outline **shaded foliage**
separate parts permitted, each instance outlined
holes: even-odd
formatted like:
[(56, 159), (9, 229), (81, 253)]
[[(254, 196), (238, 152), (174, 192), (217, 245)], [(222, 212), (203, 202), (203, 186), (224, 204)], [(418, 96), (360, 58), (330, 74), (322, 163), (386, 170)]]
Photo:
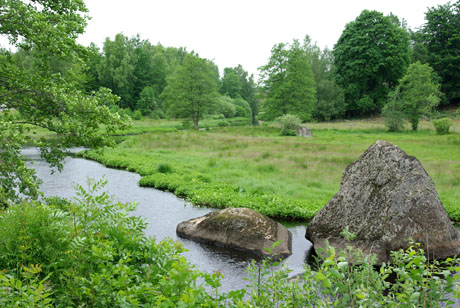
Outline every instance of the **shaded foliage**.
[(429, 8), (425, 15), (426, 23), (422, 29), (424, 36), (425, 43), (428, 54), (428, 62), (433, 69), (439, 74), (442, 79), (441, 90), (446, 96), (446, 103), (460, 100), (460, 68), (460, 0), (435, 7)]
[(398, 81), (404, 74), (410, 60), (409, 36), (406, 30), (394, 23), (394, 15), (392, 18), (384, 16), (381, 12), (364, 10), (355, 20), (347, 24), (334, 48), (333, 53), (335, 61), (335, 73), (336, 81), (344, 90), (348, 115), (366, 115), (379, 113), (384, 104), (387, 94), (396, 87)]
[(188, 54), (185, 58), (183, 63), (172, 75), (167, 78), (167, 86), (162, 94), (163, 102), (164, 107), (171, 116), (188, 118), (192, 120), (195, 129), (198, 129), (198, 124), (200, 119), (213, 104), (217, 95), (217, 85), (215, 77), (215, 73), (209, 61), (200, 58), (196, 55), (192, 54)]
[(315, 102), (315, 84), (309, 59), (309, 55), (305, 47), (308, 41), (301, 45), (298, 40), (294, 40), (292, 44), (279, 43), (272, 48), (271, 52), (271, 56), (267, 64), (259, 68), (265, 97), (262, 107), (265, 119), (273, 119), (279, 116), (290, 113), (300, 117), (303, 122), (311, 119)]
[[(3, 110), (0, 114), (0, 195), (3, 203), (18, 200), (18, 193), (35, 198), (40, 193), (37, 189), (37, 181), (32, 170), (27, 167), (21, 153), (22, 146), (27, 143), (40, 147), (42, 156), (54, 166), (60, 167), (60, 161), (64, 156), (64, 148), (82, 145), (92, 147), (114, 144), (100, 132), (100, 124), (104, 124), (104, 132), (109, 133), (116, 129), (125, 127), (128, 123), (117, 114), (113, 114), (101, 102), (106, 101), (114, 102), (118, 99), (106, 89), (87, 94), (81, 87), (81, 83), (77, 82), (72, 70), (58, 71), (62, 64), (69, 60), (69, 68), (81, 64), (81, 59), (88, 55), (87, 49), (77, 44), (75, 38), (83, 32), (87, 18), (85, 5), (80, 1), (39, 1), (28, 3), (17, 1), (3, 1), (0, 10), (0, 35), (21, 49), (16, 57), (10, 51), (0, 50), (0, 106)], [(55, 133), (56, 139), (32, 139), (25, 134), (32, 127), (41, 127)], [(32, 60), (28, 65), (24, 59)]]

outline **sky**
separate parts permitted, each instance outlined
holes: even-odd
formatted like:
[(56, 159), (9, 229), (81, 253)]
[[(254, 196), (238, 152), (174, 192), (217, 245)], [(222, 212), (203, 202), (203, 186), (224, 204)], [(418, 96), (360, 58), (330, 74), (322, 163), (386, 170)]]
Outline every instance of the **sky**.
[(213, 60), (222, 72), (224, 67), (234, 67), (240, 64), (251, 74), (258, 76), (257, 69), (268, 61), (272, 46), (281, 42), (290, 42), (294, 39), (302, 39), (307, 35), (322, 48), (326, 47), (333, 48), (347, 23), (354, 20), (364, 9), (380, 11), (385, 14), (393, 13), (400, 18), (406, 19), (409, 27), (415, 29), (424, 24), (424, 14), (427, 8), (447, 3), (447, 0), (315, 0), (285, 0), (281, 1), (267, 0), (132, 0), (128, 1), (114, 0), (85, 0), (91, 18), (84, 34), (79, 39), (80, 44), (87, 45), (94, 41), (101, 48), (106, 37), (113, 39), (116, 34), (121, 32), (130, 37), (140, 33), (141, 39), (147, 39), (153, 44), (160, 43), (164, 46), (186, 47), (188, 51), (195, 50), (201, 57)]

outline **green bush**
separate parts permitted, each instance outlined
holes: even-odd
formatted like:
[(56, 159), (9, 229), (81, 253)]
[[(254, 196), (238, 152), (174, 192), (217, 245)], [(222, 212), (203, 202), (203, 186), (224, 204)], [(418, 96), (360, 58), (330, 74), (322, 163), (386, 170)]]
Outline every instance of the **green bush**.
[(280, 125), (282, 129), (290, 129), (294, 130), (300, 127), (301, 125), (301, 120), (295, 115), (288, 114), (281, 116), (276, 119), (276, 123)]
[[(369, 256), (349, 246), (343, 250), (337, 251), (326, 242), (326, 249), (319, 252), (320, 256), (314, 266), (306, 265), (304, 272), (294, 282), (290, 276), (290, 270), (285, 266), (277, 270), (273, 270), (280, 267), (278, 263), (266, 258), (261, 264), (253, 262), (248, 269), (250, 275), (248, 288), (249, 296), (245, 304), (249, 307), (262, 307), (266, 308), (285, 307), (339, 307), (343, 308), (354, 307), (385, 307), (389, 308), (414, 307), (451, 307), (455, 303), (449, 299), (448, 293), (452, 291), (454, 299), (459, 297), (459, 289), (453, 284), (460, 276), (457, 272), (459, 268), (456, 264), (457, 260), (449, 259), (443, 262), (428, 261), (419, 245), (415, 244), (407, 249), (391, 252), (393, 263), (377, 266), (375, 255)], [(389, 280), (390, 276), (394, 277), (390, 284)]]
[[(91, 182), (89, 192), (78, 186), (76, 203), (58, 202), (60, 206), (37, 204), (21, 204), (13, 205), (4, 211), (0, 211), (0, 301), (0, 307), (117, 307), (215, 307), (216, 302), (222, 307), (227, 306), (227, 295), (218, 293), (220, 274), (204, 274), (194, 269), (181, 254), (184, 250), (181, 244), (169, 240), (157, 242), (152, 238), (147, 238), (144, 233), (146, 226), (145, 220), (130, 214), (135, 210), (135, 203), (112, 203), (107, 193), (99, 191), (105, 182)], [(239, 298), (232, 294), (232, 301)]]
[(142, 114), (140, 110), (135, 110), (132, 114), (131, 118), (134, 120), (140, 120), (142, 118)]
[(233, 101), (230, 97), (224, 96), (217, 98), (216, 105), (216, 110), (218, 114), (222, 114), (225, 118), (231, 118), (235, 116), (236, 110), (236, 106), (231, 102)]
[(148, 118), (156, 120), (159, 119), (164, 119), (166, 118), (166, 114), (161, 109), (157, 109), (147, 114), (147, 116)]
[(433, 125), (435, 128), (438, 135), (444, 135), (449, 133), (449, 130), (452, 124), (452, 120), (448, 118), (443, 118), (439, 119), (433, 120)]
[(229, 126), (229, 122), (225, 121), (220, 121), (222, 122), (218, 122), (218, 126), (222, 127)]
[(283, 136), (296, 136), (296, 132), (295, 130), (301, 126), (301, 120), (295, 115), (288, 114), (281, 116), (276, 119), (275, 122), (277, 124), (281, 127), (280, 135)]
[(390, 132), (395, 132), (403, 130), (404, 126), (404, 115), (401, 104), (395, 99), (390, 97), (389, 101), (384, 107), (382, 113), (385, 119), (385, 125)]
[(171, 173), (172, 171), (172, 169), (171, 165), (170, 165), (166, 163), (162, 163), (157, 166), (157, 171), (160, 173)]
[(252, 113), (251, 108), (248, 102), (241, 98), (237, 98), (233, 100), (233, 103), (236, 107), (236, 111), (235, 116), (238, 117), (251, 117)]
[(283, 128), (280, 133), (280, 136), (296, 136), (297, 134), (295, 130), (291, 129)]

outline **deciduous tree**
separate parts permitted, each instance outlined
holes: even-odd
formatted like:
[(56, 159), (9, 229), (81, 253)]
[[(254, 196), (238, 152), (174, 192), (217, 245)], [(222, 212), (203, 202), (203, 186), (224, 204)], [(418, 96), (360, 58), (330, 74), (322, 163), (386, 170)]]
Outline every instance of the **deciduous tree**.
[(273, 119), (282, 115), (289, 114), (293, 114), (299, 116), (303, 122), (311, 118), (315, 102), (315, 86), (308, 54), (299, 41), (295, 40), (292, 44), (279, 43), (272, 48), (270, 60), (266, 65), (260, 68), (261, 74), (262, 85), (265, 92), (265, 100), (263, 103), (264, 116), (268, 119)]
[[(420, 116), (425, 115), (430, 115), (431, 111), (437, 106), (440, 100), (441, 93), (439, 89), (440, 85), (432, 80), (433, 70), (428, 64), (421, 64), (419, 61), (410, 65), (406, 73), (395, 90), (391, 95), (392, 99), (389, 104), (385, 109), (389, 117), (392, 117), (391, 112), (402, 112), (409, 120), (413, 130), (417, 130)], [(398, 119), (393, 116), (393, 119)]]
[(182, 65), (178, 67), (174, 73), (167, 78), (167, 85), (162, 95), (164, 107), (169, 114), (176, 117), (184, 117), (192, 120), (195, 129), (198, 129), (199, 120), (204, 113), (213, 105), (218, 94), (215, 72), (211, 63), (205, 59), (200, 58), (194, 54), (186, 55)]
[(460, 101), (460, 1), (455, 2), (430, 8), (425, 15), (426, 23), (423, 28), (425, 42), (428, 53), (428, 62), (433, 69), (439, 74), (442, 79), (441, 91), (446, 95), (446, 102)]
[(410, 62), (409, 35), (406, 30), (397, 25), (395, 21), (395, 16), (388, 17), (379, 12), (364, 10), (355, 20), (347, 24), (342, 34), (334, 47), (333, 54), (336, 68), (335, 75), (337, 83), (344, 89), (348, 115), (366, 115), (380, 112), (388, 93), (395, 88), (399, 80), (404, 74)]
[[(113, 101), (118, 98), (105, 89), (88, 95), (49, 67), (50, 57), (61, 59), (77, 59), (86, 53), (86, 49), (75, 42), (76, 37), (83, 32), (87, 20), (86, 9), (82, 1), (50, 1), (46, 0), (28, 1), (0, 1), (0, 35), (8, 40), (13, 45), (24, 50), (36, 49), (40, 51), (40, 56), (35, 59), (38, 70), (26, 70), (8, 50), (0, 49), (0, 199), (0, 203), (7, 204), (18, 199), (20, 194), (36, 198), (39, 193), (34, 172), (28, 168), (21, 153), (22, 146), (26, 143), (31, 143), (40, 147), (42, 156), (55, 166), (60, 166), (60, 160), (64, 157), (64, 148), (77, 145), (95, 146), (112, 144), (109, 138), (104, 137), (104, 131), (108, 133), (127, 124), (118, 114), (112, 114), (109, 109), (101, 104), (101, 100)], [(32, 127), (42, 127), (55, 133), (55, 137), (52, 141), (45, 139), (38, 140), (27, 137), (26, 132)], [(105, 129), (100, 131), (100, 124), (104, 124)]]

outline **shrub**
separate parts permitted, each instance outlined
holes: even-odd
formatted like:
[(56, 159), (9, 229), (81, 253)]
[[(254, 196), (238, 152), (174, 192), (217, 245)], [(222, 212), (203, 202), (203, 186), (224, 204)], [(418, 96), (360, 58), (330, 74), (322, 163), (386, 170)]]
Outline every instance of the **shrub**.
[(230, 97), (224, 96), (217, 98), (216, 107), (216, 109), (218, 113), (223, 115), (226, 118), (231, 118), (235, 116), (236, 110), (236, 106), (231, 102), (233, 101)]
[[(458, 298), (459, 289), (454, 284), (459, 277), (457, 273), (459, 268), (455, 259), (448, 259), (442, 262), (434, 261), (429, 262), (423, 251), (417, 243), (405, 250), (390, 252), (394, 263), (377, 266), (375, 255), (364, 255), (361, 250), (348, 246), (343, 250), (337, 251), (326, 242), (326, 249), (318, 251), (317, 266), (306, 265), (305, 270), (300, 276), (299, 282), (293, 281), (289, 269), (285, 266), (280, 267), (278, 262), (273, 262), (270, 258), (263, 260), (262, 264), (253, 263), (248, 267), (249, 277), (249, 297), (246, 303), (250, 307), (316, 307), (320, 308), (331, 307), (389, 307), (393, 308), (410, 307), (451, 307), (455, 302), (449, 299), (449, 293), (453, 293), (453, 298)], [(281, 269), (274, 270), (275, 266)], [(394, 277), (390, 283), (390, 277)]]
[(435, 128), (438, 135), (442, 135), (450, 133), (449, 132), (449, 130), (452, 124), (452, 120), (448, 118), (443, 118), (439, 119), (433, 120), (433, 125)]
[[(171, 240), (159, 241), (145, 236), (146, 223), (142, 218), (131, 215), (136, 206), (132, 203), (113, 203), (107, 193), (98, 191), (106, 182), (101, 181), (90, 184), (90, 190), (86, 191), (78, 185), (76, 203), (59, 202), (59, 210), (51, 204), (47, 206), (39, 204), (16, 204), (4, 211), (0, 211), (0, 290), (0, 307), (35, 307), (39, 308), (90, 307), (215, 307), (217, 302), (223, 307), (227, 306), (227, 294), (218, 294), (217, 289), (220, 285), (220, 274), (204, 274), (194, 269), (181, 254), (184, 250), (180, 243), (175, 243)], [(233, 295), (229, 299), (242, 300)]]
[(301, 120), (295, 115), (287, 114), (277, 118), (275, 122), (276, 123), (281, 126), (281, 130), (280, 135), (283, 136), (295, 136), (296, 134), (295, 130), (301, 126)]
[(166, 163), (162, 163), (157, 166), (157, 171), (160, 173), (171, 173), (172, 171), (172, 167), (168, 164)]
[(142, 114), (140, 110), (135, 110), (132, 114), (131, 118), (134, 120), (140, 120), (142, 118)]
[(229, 126), (229, 122), (225, 121), (220, 121), (222, 122), (218, 122), (218, 126), (222, 127)]
[(251, 117), (251, 110), (250, 106), (248, 102), (241, 98), (237, 98), (232, 101), (232, 102), (236, 107), (235, 117)]
[(301, 120), (295, 115), (287, 114), (282, 116), (281, 116), (276, 119), (276, 123), (278, 123), (281, 127), (283, 129), (294, 129), (292, 130), (299, 128), (301, 124)]
[(295, 130), (291, 129), (283, 128), (280, 132), (280, 136), (296, 136), (297, 134)]
[(166, 118), (166, 114), (161, 109), (157, 109), (152, 112), (150, 112), (147, 116), (148, 118), (153, 119), (164, 119)]
[(390, 97), (389, 101), (384, 107), (382, 113), (385, 118), (385, 126), (387, 127), (388, 131), (392, 132), (401, 131), (404, 127), (404, 115), (402, 110), (402, 106), (394, 97)]

